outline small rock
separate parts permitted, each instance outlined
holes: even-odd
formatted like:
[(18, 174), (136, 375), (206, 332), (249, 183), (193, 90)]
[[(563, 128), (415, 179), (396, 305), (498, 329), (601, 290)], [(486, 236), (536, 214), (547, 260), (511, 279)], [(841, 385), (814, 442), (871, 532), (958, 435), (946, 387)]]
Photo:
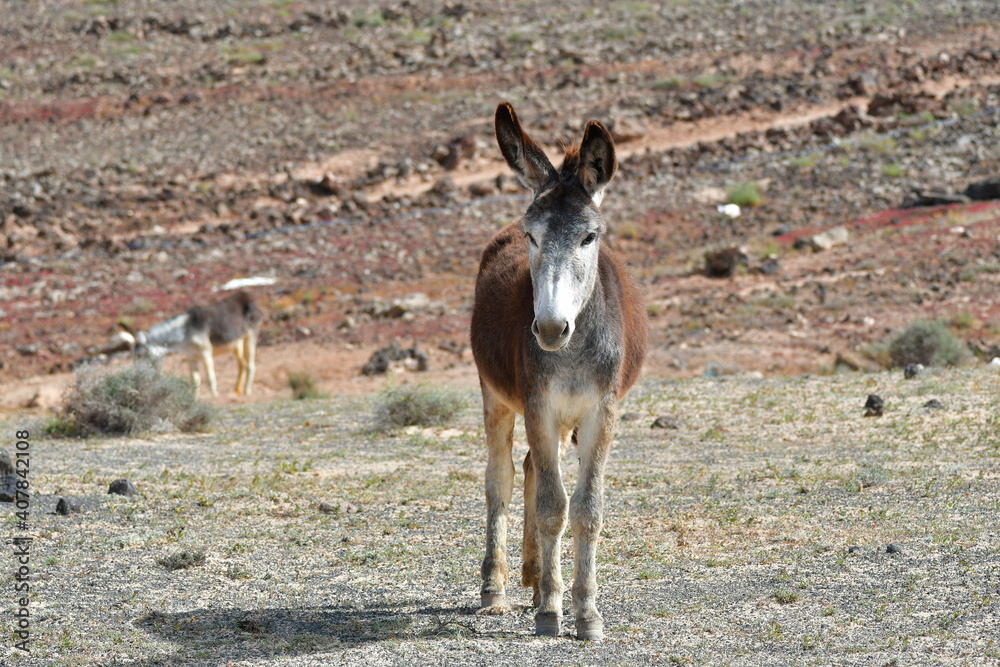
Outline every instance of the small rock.
[(613, 138), (616, 143), (623, 143), (636, 140), (646, 136), (647, 132), (646, 128), (641, 121), (630, 117), (622, 116), (612, 120), (609, 128)]
[(1000, 199), (1000, 177), (992, 177), (972, 183), (964, 190), (964, 195), (970, 199), (978, 201)]
[(931, 399), (924, 403), (922, 407), (926, 409), (945, 409), (943, 403), (937, 399)]
[(71, 514), (83, 513), (89, 508), (89, 504), (83, 499), (67, 497), (63, 497), (58, 500), (55, 510), (57, 515), (67, 516)]
[(429, 367), (429, 355), (418, 349), (417, 345), (405, 350), (394, 340), (390, 345), (375, 351), (362, 369), (362, 374), (368, 376), (387, 373), (395, 362), (403, 362), (403, 366), (409, 370), (426, 371)]
[(1000, 368), (1000, 357), (994, 357), (991, 361), (989, 365), (992, 367), (996, 368)]
[(673, 416), (667, 415), (669, 416), (659, 416), (651, 423), (650, 428), (667, 429), (675, 430), (679, 428), (679, 421)]
[(41, 351), (42, 345), (39, 341), (27, 344), (15, 344), (14, 347), (17, 352), (23, 356), (35, 356)]
[(740, 248), (736, 246), (715, 251), (705, 253), (705, 263), (704, 272), (707, 277), (730, 277), (734, 275), (739, 265), (746, 265), (749, 260), (747, 254)]
[(924, 370), (924, 366), (922, 364), (914, 363), (910, 363), (905, 366), (904, 371), (904, 379), (911, 379), (917, 376)]
[(729, 204), (718, 205), (716, 210), (720, 213), (730, 218), (735, 218), (741, 216), (741, 210), (740, 206), (734, 203), (727, 203)]
[(430, 301), (426, 294), (422, 293), (416, 293), (394, 300), (383, 315), (390, 318), (400, 318), (409, 313), (417, 313), (429, 307)]
[(839, 226), (814, 235), (810, 239), (811, 248), (816, 252), (830, 249), (835, 246), (843, 244), (847, 242), (849, 238), (849, 232), (845, 226)]
[(122, 495), (128, 497), (134, 496), (138, 494), (136, 487), (127, 479), (122, 478), (114, 481), (109, 485), (108, 494)]
[(902, 554), (903, 552), (900, 546), (889, 543), (886, 548), (886, 553), (891, 554)]
[(858, 546), (850, 546), (847, 551), (848, 555), (849, 554), (861, 553), (862, 549)]
[(491, 181), (484, 181), (486, 182), (475, 183), (469, 186), (469, 193), (474, 197), (486, 197), (496, 195), (498, 191), (495, 183)]
[(780, 263), (778, 257), (769, 257), (763, 260), (763, 261), (755, 272), (765, 275), (776, 275), (780, 270)]
[(884, 401), (879, 395), (873, 394), (869, 394), (864, 407), (865, 409), (865, 417), (877, 417), (882, 416), (884, 409)]
[(19, 478), (14, 472), (0, 477), (0, 502), (14, 502), (16, 498), (16, 485)]
[(0, 449), (0, 476), (4, 476), (16, 472), (15, 467), (9, 453), (5, 450)]
[(619, 421), (625, 422), (629, 422), (636, 421), (641, 419), (643, 415), (637, 412), (626, 412), (619, 417)]
[(329, 514), (356, 514), (358, 510), (357, 506), (351, 503), (341, 500), (331, 502), (329, 501), (321, 501), (318, 507), (319, 511)]
[(853, 91), (858, 95), (873, 95), (877, 93), (879, 89), (877, 80), (870, 72), (860, 72), (851, 75), (848, 80), (848, 84)]

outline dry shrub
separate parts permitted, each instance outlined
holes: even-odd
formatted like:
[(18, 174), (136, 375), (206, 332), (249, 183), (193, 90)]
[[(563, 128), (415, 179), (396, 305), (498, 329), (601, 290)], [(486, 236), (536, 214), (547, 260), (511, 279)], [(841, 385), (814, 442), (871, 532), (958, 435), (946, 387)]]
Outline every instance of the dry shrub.
[(132, 435), (153, 430), (168, 430), (172, 427), (184, 432), (205, 430), (213, 417), (212, 408), (197, 398), (195, 385), (192, 381), (163, 373), (149, 362), (138, 362), (111, 372), (83, 372), (78, 375), (74, 386), (68, 394), (61, 412), (50, 431), (80, 437), (97, 434), (106, 435)]
[(297, 373), (293, 372), (288, 375), (288, 384), (293, 393), (293, 398), (298, 400), (311, 399), (328, 398), (329, 394), (318, 390), (316, 378), (306, 372)]
[(423, 384), (415, 386), (391, 387), (384, 390), (378, 395), (376, 415), (377, 427), (384, 429), (414, 425), (423, 426), (441, 425), (450, 422), (459, 411), (466, 407), (466, 401), (462, 394), (454, 390)]
[(893, 367), (904, 367), (908, 364), (922, 364), (926, 366), (939, 365), (955, 366), (962, 362), (966, 354), (965, 346), (943, 323), (918, 320), (911, 324), (890, 341), (888, 348), (889, 360)]

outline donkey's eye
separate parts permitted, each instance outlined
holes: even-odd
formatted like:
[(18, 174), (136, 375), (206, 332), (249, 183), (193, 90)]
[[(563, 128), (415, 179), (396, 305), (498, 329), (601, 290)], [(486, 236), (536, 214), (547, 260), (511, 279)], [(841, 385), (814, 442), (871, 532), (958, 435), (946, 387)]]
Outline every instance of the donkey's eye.
[(590, 233), (582, 240), (581, 246), (586, 246), (594, 242), (596, 238), (596, 233)]
[(525, 236), (533, 246), (537, 246), (537, 243), (535, 239), (530, 233), (526, 232), (525, 231)]

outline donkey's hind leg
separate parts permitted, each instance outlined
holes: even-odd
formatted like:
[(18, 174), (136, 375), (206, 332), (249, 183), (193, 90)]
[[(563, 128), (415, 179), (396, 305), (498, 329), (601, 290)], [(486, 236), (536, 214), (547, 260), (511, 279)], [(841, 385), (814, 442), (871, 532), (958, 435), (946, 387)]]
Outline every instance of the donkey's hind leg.
[(481, 602), (483, 607), (506, 605), (505, 588), (508, 578), (508, 567), (506, 551), (509, 506), (512, 497), (514, 469), (511, 451), (515, 414), (485, 383), (481, 383), (483, 396), (486, 437), (489, 452), (485, 478), (485, 491), (487, 503), (486, 551), (481, 570), (483, 581), (481, 592)]
[(218, 395), (216, 374), (215, 373), (212, 349), (211, 345), (208, 345), (201, 348), (201, 357), (206, 369), (206, 374), (208, 378), (210, 390), (213, 397), (217, 397)]
[(245, 395), (249, 396), (252, 392), (252, 388), (255, 372), (255, 354), (257, 338), (256, 332), (251, 330), (248, 334), (244, 342), (244, 358), (246, 370), (245, 387)]
[(190, 370), (192, 380), (195, 386), (196, 394), (201, 382), (201, 376), (199, 370), (200, 354), (192, 354), (188, 356), (188, 363)]
[(234, 343), (232, 347), (238, 366), (238, 374), (234, 393), (238, 396), (243, 393), (246, 381), (247, 371), (245, 360), (244, 340), (240, 339)]
[(572, 595), (578, 640), (601, 639), (603, 635), (603, 620), (596, 606), (597, 585), (596, 580), (596, 550), (603, 519), (603, 483), (604, 469), (613, 435), (617, 414), (617, 403), (609, 397), (603, 404), (597, 406), (583, 421), (578, 435), (580, 466), (576, 487), (570, 502), (570, 517), (575, 545), (575, 565)]

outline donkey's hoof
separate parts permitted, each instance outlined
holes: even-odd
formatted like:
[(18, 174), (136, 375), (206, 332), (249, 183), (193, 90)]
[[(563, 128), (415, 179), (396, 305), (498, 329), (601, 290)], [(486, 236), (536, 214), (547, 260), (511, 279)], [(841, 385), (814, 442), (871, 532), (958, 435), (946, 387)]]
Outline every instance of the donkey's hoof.
[(507, 606), (507, 599), (505, 593), (481, 593), (481, 608), (489, 608), (499, 606)]
[(576, 621), (577, 640), (586, 640), (603, 640), (603, 622), (600, 620), (594, 620), (590, 621)]
[(560, 628), (561, 616), (552, 614), (538, 614), (535, 618), (535, 636), (542, 636), (556, 637), (560, 635)]

